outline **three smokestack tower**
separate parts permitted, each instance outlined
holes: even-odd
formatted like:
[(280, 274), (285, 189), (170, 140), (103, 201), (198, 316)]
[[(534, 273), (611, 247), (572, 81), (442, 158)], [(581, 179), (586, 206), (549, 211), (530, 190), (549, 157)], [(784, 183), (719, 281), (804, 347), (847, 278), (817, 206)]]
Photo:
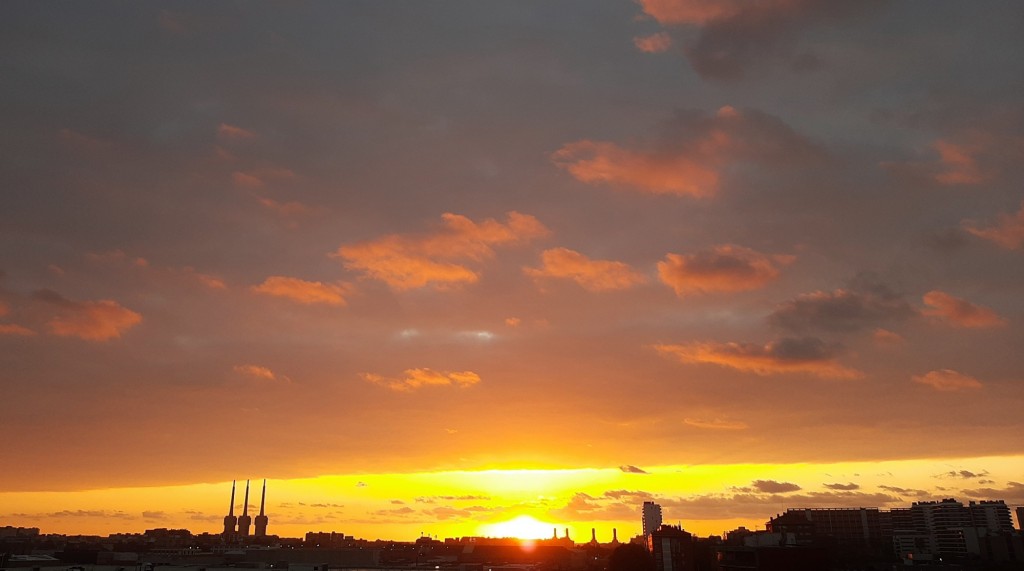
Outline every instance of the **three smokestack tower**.
[[(229, 508), (229, 513), (224, 519), (224, 525), (223, 536), (228, 537), (250, 537), (250, 528), (252, 524), (252, 519), (248, 514), (249, 488), (249, 480), (247, 480), (242, 515), (238, 517), (234, 516), (235, 493), (236, 481), (232, 482), (231, 500)], [(260, 513), (255, 519), (255, 537), (266, 537), (269, 518), (265, 515), (266, 481), (264, 479), (261, 500)]]

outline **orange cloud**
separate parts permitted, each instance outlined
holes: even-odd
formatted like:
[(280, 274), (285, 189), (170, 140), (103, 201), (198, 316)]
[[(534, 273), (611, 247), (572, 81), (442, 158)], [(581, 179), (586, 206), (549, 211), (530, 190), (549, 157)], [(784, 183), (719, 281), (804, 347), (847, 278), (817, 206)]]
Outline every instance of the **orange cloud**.
[(217, 133), (218, 137), (228, 140), (248, 140), (256, 137), (256, 134), (252, 131), (225, 123), (220, 123), (217, 129)]
[(713, 20), (731, 17), (737, 14), (743, 7), (745, 3), (741, 0), (639, 0), (644, 12), (662, 24), (703, 24)]
[(972, 221), (965, 221), (961, 224), (969, 233), (993, 242), (1006, 249), (1018, 249), (1024, 246), (1024, 200), (1020, 208), (1015, 215), (1000, 214), (995, 225), (985, 228), (976, 227)]
[(933, 148), (940, 154), (940, 170), (933, 177), (935, 181), (945, 185), (975, 185), (984, 182), (987, 178), (980, 169), (974, 156), (982, 150), (976, 145), (967, 145), (954, 143), (948, 140), (940, 139), (933, 144)]
[(59, 313), (48, 322), (49, 332), (59, 336), (67, 336), (94, 341), (104, 341), (114, 338), (119, 338), (122, 334), (142, 321), (142, 315), (124, 307), (112, 300), (87, 301), (78, 302), (65, 298), (50, 290), (40, 290), (34, 293), (35, 298), (57, 306)]
[(36, 335), (35, 331), (17, 324), (0, 324), (0, 335), (23, 336), (32, 336)]
[(645, 53), (659, 53), (667, 51), (671, 47), (672, 41), (671, 36), (666, 32), (660, 32), (648, 36), (634, 37), (633, 41), (636, 48)]
[(750, 427), (746, 423), (739, 421), (729, 421), (716, 418), (710, 419), (684, 418), (682, 423), (698, 428), (716, 430), (744, 430)]
[(567, 144), (553, 154), (552, 159), (558, 166), (566, 170), (579, 181), (587, 183), (603, 183), (623, 186), (655, 194), (670, 194), (703, 197), (713, 194), (718, 189), (719, 179), (717, 169), (721, 160), (709, 157), (706, 162), (699, 158), (682, 155), (673, 156), (654, 152), (633, 151), (619, 147), (613, 143), (583, 140)]
[(314, 209), (298, 201), (281, 202), (265, 197), (257, 197), (258, 202), (266, 208), (282, 216), (291, 217), (302, 216), (314, 213)]
[(552, 161), (582, 183), (605, 184), (647, 193), (705, 197), (713, 195), (720, 187), (720, 171), (729, 164), (740, 161), (766, 165), (804, 164), (809, 157), (820, 155), (809, 143), (776, 118), (756, 111), (741, 111), (726, 105), (710, 116), (696, 113), (679, 113), (665, 131), (668, 135), (657, 144), (637, 149), (629, 149), (610, 142), (582, 140), (565, 144), (551, 155)]
[(824, 378), (850, 379), (862, 377), (862, 372), (839, 365), (835, 358), (835, 352), (817, 338), (785, 338), (765, 345), (732, 342), (726, 343), (709, 342), (672, 345), (658, 345), (654, 347), (662, 356), (675, 358), (684, 363), (708, 363), (762, 375), (793, 373), (805, 373)]
[(286, 298), (304, 304), (321, 304), (335, 306), (346, 306), (347, 302), (344, 296), (348, 293), (348, 288), (343, 285), (327, 284), (317, 281), (308, 281), (297, 278), (282, 276), (272, 276), (265, 279), (264, 283), (252, 287), (253, 291), (267, 295)]
[(489, 218), (477, 224), (465, 216), (449, 213), (442, 214), (442, 227), (431, 235), (415, 236), (393, 234), (374, 240), (341, 246), (333, 255), (342, 259), (345, 268), (362, 272), (369, 278), (379, 280), (398, 291), (433, 285), (439, 289), (478, 281), (478, 273), (462, 264), (466, 262), (480, 262), (495, 255), (493, 247), (522, 243), (548, 234), (549, 230), (534, 217), (513, 211), (508, 213), (505, 224)]
[(542, 254), (543, 268), (524, 268), (524, 273), (535, 278), (552, 278), (571, 279), (587, 290), (596, 292), (626, 289), (647, 282), (646, 278), (626, 264), (621, 262), (605, 260), (593, 260), (578, 252), (565, 248), (546, 249)]
[(362, 377), (369, 382), (383, 386), (393, 390), (402, 392), (415, 390), (422, 387), (453, 386), (464, 388), (478, 384), (481, 380), (479, 375), (471, 371), (454, 372), (436, 371), (428, 368), (406, 369), (402, 378), (390, 378), (370, 373), (363, 373)]
[(876, 328), (873, 334), (873, 338), (877, 344), (885, 346), (899, 345), (905, 342), (905, 339), (900, 335), (894, 332), (881, 328)]
[(242, 172), (238, 171), (232, 173), (232, 180), (235, 185), (241, 187), (253, 189), (263, 188), (264, 184), (263, 180), (256, 176)]
[(980, 389), (983, 385), (979, 380), (950, 369), (941, 369), (932, 371), (920, 376), (913, 376), (912, 381), (929, 386), (938, 391), (947, 392), (953, 392), (967, 390)]
[(2, 301), (0, 301), (0, 317), (8, 315), (10, 311), (9, 305)]
[(674, 289), (679, 297), (698, 293), (741, 291), (759, 288), (778, 277), (779, 273), (778, 266), (792, 262), (795, 258), (791, 256), (769, 256), (741, 246), (728, 244), (715, 247), (711, 250), (687, 255), (668, 253), (665, 260), (658, 263), (658, 270), (661, 281)]
[(975, 328), (987, 328), (1005, 325), (1007, 320), (988, 308), (976, 305), (964, 299), (953, 296), (941, 291), (933, 290), (923, 296), (924, 303), (933, 309), (926, 309), (923, 314), (941, 318), (958, 327)]
[(290, 382), (290, 378), (276, 374), (270, 369), (264, 366), (249, 364), (245, 365), (237, 365), (233, 367), (233, 371), (238, 374), (253, 379), (263, 381), (277, 381)]

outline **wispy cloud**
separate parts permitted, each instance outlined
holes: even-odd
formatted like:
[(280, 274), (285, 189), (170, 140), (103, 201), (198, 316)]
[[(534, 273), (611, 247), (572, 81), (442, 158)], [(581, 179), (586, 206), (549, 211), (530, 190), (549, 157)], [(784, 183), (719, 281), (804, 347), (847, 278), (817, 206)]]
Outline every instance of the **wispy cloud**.
[(976, 390), (982, 388), (983, 384), (977, 379), (963, 374), (951, 369), (940, 369), (931, 371), (925, 374), (911, 377), (914, 382), (928, 386), (938, 391), (945, 392), (955, 392), (969, 390)]
[(442, 225), (436, 232), (418, 236), (393, 234), (374, 240), (341, 246), (334, 255), (342, 260), (346, 268), (361, 272), (368, 278), (382, 281), (395, 290), (406, 290), (432, 285), (439, 289), (476, 282), (480, 275), (466, 264), (473, 262), (478, 263), (495, 255), (494, 248), (527, 242), (548, 234), (549, 230), (534, 217), (516, 212), (509, 212), (505, 224), (490, 218), (477, 223), (464, 216), (448, 213), (442, 215)]
[(535, 278), (555, 278), (572, 280), (589, 291), (598, 292), (627, 289), (646, 282), (647, 278), (623, 262), (607, 260), (593, 260), (578, 252), (565, 248), (546, 249), (542, 254), (542, 268), (524, 268), (524, 273)]
[(424, 387), (438, 387), (453, 386), (461, 388), (466, 388), (477, 384), (482, 380), (477, 373), (470, 371), (453, 372), (445, 371), (436, 371), (426, 368), (404, 370), (404, 377), (386, 377), (371, 373), (363, 373), (362, 377), (367, 381), (400, 392), (412, 391)]
[(48, 303), (56, 308), (57, 314), (48, 321), (47, 325), (50, 332), (54, 335), (72, 337), (93, 341), (105, 341), (121, 337), (121, 335), (142, 321), (142, 316), (138, 313), (122, 306), (114, 300), (82, 301), (70, 300), (51, 290), (34, 291), (33, 298)]
[(769, 256), (745, 247), (729, 244), (717, 246), (710, 250), (691, 254), (667, 254), (665, 260), (658, 263), (658, 270), (661, 281), (672, 288), (679, 297), (700, 293), (745, 291), (759, 288), (779, 277), (779, 265), (790, 263), (795, 259), (791, 256)]
[(850, 379), (862, 376), (859, 371), (843, 366), (836, 361), (836, 350), (820, 340), (815, 338), (786, 338), (764, 345), (731, 342), (727, 343), (705, 342), (671, 345), (658, 345), (654, 348), (664, 356), (671, 357), (688, 364), (712, 364), (761, 375), (803, 373), (824, 378)]
[(941, 291), (933, 290), (923, 296), (923, 302), (931, 308), (923, 311), (925, 315), (939, 318), (954, 326), (968, 328), (985, 328), (998, 327), (1006, 324), (1007, 320), (988, 308), (974, 304), (962, 298), (956, 297)]
[(332, 284), (315, 281), (309, 281), (298, 278), (283, 276), (270, 276), (260, 284), (252, 287), (253, 291), (261, 294), (288, 299), (303, 304), (316, 304), (342, 307), (347, 305), (346, 295), (352, 290), (348, 284)]

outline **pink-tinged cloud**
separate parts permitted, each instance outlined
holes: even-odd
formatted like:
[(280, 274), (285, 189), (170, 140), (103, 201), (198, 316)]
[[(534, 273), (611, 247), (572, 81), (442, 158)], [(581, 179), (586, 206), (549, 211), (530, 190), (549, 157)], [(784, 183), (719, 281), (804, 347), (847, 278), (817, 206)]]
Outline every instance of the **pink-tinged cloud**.
[(661, 356), (671, 357), (688, 364), (712, 364), (761, 375), (769, 375), (793, 373), (803, 373), (823, 378), (852, 379), (861, 377), (862, 373), (839, 364), (836, 359), (836, 351), (817, 338), (785, 338), (768, 344), (702, 342), (672, 345), (668, 344), (654, 346)]
[(208, 274), (197, 272), (193, 267), (185, 267), (182, 271), (185, 275), (190, 277), (200, 284), (210, 289), (219, 290), (227, 290), (227, 285), (221, 278)]
[(565, 144), (551, 155), (551, 160), (579, 181), (590, 184), (601, 184), (651, 194), (665, 194), (696, 197), (708, 197), (719, 191), (722, 170), (733, 163), (749, 163), (771, 168), (806, 163), (822, 156), (821, 152), (777, 118), (753, 110), (741, 111), (725, 105), (712, 115), (680, 112), (667, 126), (664, 137), (656, 143), (635, 148), (627, 148), (611, 142), (581, 140)]
[(518, 327), (521, 323), (521, 319), (517, 317), (509, 317), (504, 320), (505, 325), (509, 327), (514, 327), (512, 328)]
[(1014, 215), (1000, 214), (995, 224), (988, 227), (977, 227), (973, 221), (965, 220), (962, 224), (965, 230), (976, 236), (991, 241), (1000, 246), (1007, 249), (1020, 249), (1024, 244), (1024, 201), (1022, 201), (1020, 209)]
[(679, 297), (701, 293), (742, 291), (760, 288), (777, 278), (779, 274), (779, 266), (791, 263), (795, 258), (791, 256), (769, 256), (741, 246), (727, 244), (717, 246), (710, 250), (686, 255), (670, 253), (657, 265), (660, 280), (673, 289)]
[(362, 377), (369, 382), (380, 385), (392, 390), (402, 392), (410, 391), (425, 387), (439, 387), (452, 386), (462, 388), (470, 387), (479, 383), (481, 379), (477, 373), (470, 371), (453, 372), (443, 371), (435, 371), (428, 368), (406, 369), (403, 377), (396, 378), (386, 377), (371, 373), (363, 373)]
[(296, 217), (308, 215), (314, 212), (313, 208), (297, 201), (280, 202), (266, 197), (257, 197), (258, 202), (264, 207), (273, 212), (281, 216), (288, 217)]
[(941, 291), (933, 290), (923, 295), (923, 302), (931, 308), (922, 311), (926, 315), (940, 318), (957, 327), (974, 328), (987, 328), (1005, 325), (1008, 321), (989, 308), (974, 304), (964, 299), (956, 297)]
[(0, 336), (32, 336), (36, 335), (36, 332), (26, 327), (16, 324), (0, 323)]
[(606, 260), (593, 260), (578, 252), (565, 248), (546, 249), (542, 254), (542, 268), (524, 268), (524, 273), (535, 278), (547, 278), (570, 279), (589, 291), (598, 292), (627, 289), (647, 282), (646, 277), (632, 269), (629, 265), (622, 262)]
[(220, 123), (217, 129), (217, 134), (219, 138), (226, 140), (248, 140), (256, 137), (256, 133), (252, 131), (236, 126), (225, 123)]
[(149, 268), (149, 261), (142, 257), (131, 257), (123, 251), (118, 249), (102, 252), (90, 252), (85, 255), (86, 259), (91, 262), (96, 263), (112, 265), (129, 265), (138, 268)]
[(982, 150), (976, 145), (959, 144), (945, 139), (939, 139), (932, 146), (940, 154), (940, 162), (938, 170), (933, 176), (936, 182), (946, 185), (976, 185), (986, 181), (988, 177), (983, 175), (975, 157)]
[(734, 16), (749, 3), (742, 0), (639, 0), (644, 12), (662, 24), (704, 24), (710, 21)]
[(264, 186), (263, 180), (256, 176), (240, 171), (232, 172), (232, 181), (235, 186), (250, 189), (258, 189)]
[(877, 345), (888, 346), (902, 345), (906, 340), (901, 335), (883, 328), (876, 328), (872, 335), (873, 338)]
[(800, 55), (793, 49), (802, 30), (821, 25), (839, 25), (844, 19), (883, 4), (882, 0), (864, 0), (856, 2), (839, 2), (828, 0), (638, 0), (644, 12), (663, 25), (695, 26), (699, 28), (698, 35), (684, 48), (688, 61), (701, 76), (716, 79), (730, 79), (742, 76), (746, 69), (763, 59), (772, 57), (790, 60), (791, 64), (800, 63)]
[(666, 51), (672, 46), (672, 37), (666, 32), (661, 32), (646, 36), (634, 37), (633, 41), (636, 48), (645, 53), (661, 53)]
[(235, 373), (243, 377), (258, 381), (279, 381), (288, 383), (291, 382), (288, 377), (277, 374), (267, 367), (259, 365), (249, 364), (243, 365), (235, 365), (232, 369)]
[(718, 189), (719, 177), (717, 169), (722, 161), (711, 156), (705, 161), (700, 158), (647, 151), (634, 151), (620, 147), (613, 143), (581, 140), (565, 145), (552, 155), (552, 160), (581, 182), (608, 184), (656, 194), (668, 194), (704, 197), (711, 195)]
[(348, 286), (314, 281), (309, 281), (291, 277), (281, 276), (270, 276), (262, 283), (251, 288), (257, 293), (284, 298), (303, 304), (320, 304), (341, 307), (347, 305), (346, 296), (349, 290)]
[(341, 246), (333, 255), (342, 259), (345, 268), (361, 272), (368, 278), (382, 281), (397, 291), (430, 286), (441, 289), (479, 281), (478, 273), (464, 264), (479, 263), (495, 255), (494, 247), (521, 244), (548, 234), (549, 230), (534, 217), (513, 211), (508, 213), (505, 224), (490, 218), (477, 223), (464, 216), (448, 213), (442, 215), (442, 227), (432, 233), (418, 236), (393, 234), (374, 240)]
[(982, 388), (982, 384), (979, 380), (950, 369), (933, 370), (921, 376), (913, 376), (912, 380), (917, 383), (929, 386), (935, 390), (945, 392), (953, 392), (967, 390), (974, 390)]
[(0, 301), (0, 317), (6, 316), (10, 313), (10, 309), (9, 305), (2, 301)]
[(690, 426), (697, 428), (713, 430), (744, 430), (750, 427), (742, 421), (732, 421), (715, 418), (711, 419), (687, 418), (683, 418), (683, 423)]
[(93, 341), (105, 341), (120, 337), (124, 333), (142, 321), (142, 315), (124, 307), (112, 300), (87, 301), (76, 301), (65, 298), (59, 294), (50, 290), (39, 290), (33, 293), (34, 298), (56, 306), (58, 314), (47, 322), (48, 330), (54, 335), (72, 337)]

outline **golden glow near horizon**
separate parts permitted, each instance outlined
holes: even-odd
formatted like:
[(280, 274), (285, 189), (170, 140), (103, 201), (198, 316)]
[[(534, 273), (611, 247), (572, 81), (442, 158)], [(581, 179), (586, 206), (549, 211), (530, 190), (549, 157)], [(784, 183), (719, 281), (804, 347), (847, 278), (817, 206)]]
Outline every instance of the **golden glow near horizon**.
[[(641, 469), (513, 470), (458, 471), (397, 474), (336, 475), (286, 480), (268, 480), (267, 507), (272, 535), (301, 536), (310, 531), (336, 531), (362, 538), (410, 540), (424, 534), (440, 538), (470, 536), (511, 537), (543, 539), (568, 528), (573, 541), (586, 542), (593, 528), (601, 542), (610, 542), (613, 528), (622, 542), (639, 533), (639, 507), (646, 498), (662, 503), (666, 523), (680, 523), (687, 530), (700, 535), (718, 534), (742, 525), (756, 530), (770, 517), (788, 508), (809, 506), (896, 507), (920, 500), (948, 497), (988, 499), (983, 489), (1012, 493), (1024, 468), (1024, 456), (820, 464), (760, 464), (665, 466)], [(230, 494), (230, 482), (176, 486), (57, 492), (1, 493), (4, 524), (40, 527), (43, 532), (103, 534), (160, 527), (187, 528), (194, 532), (219, 532)], [(250, 515), (258, 509), (258, 495), (250, 496)], [(235, 514), (241, 513), (242, 495), (236, 494)]]

